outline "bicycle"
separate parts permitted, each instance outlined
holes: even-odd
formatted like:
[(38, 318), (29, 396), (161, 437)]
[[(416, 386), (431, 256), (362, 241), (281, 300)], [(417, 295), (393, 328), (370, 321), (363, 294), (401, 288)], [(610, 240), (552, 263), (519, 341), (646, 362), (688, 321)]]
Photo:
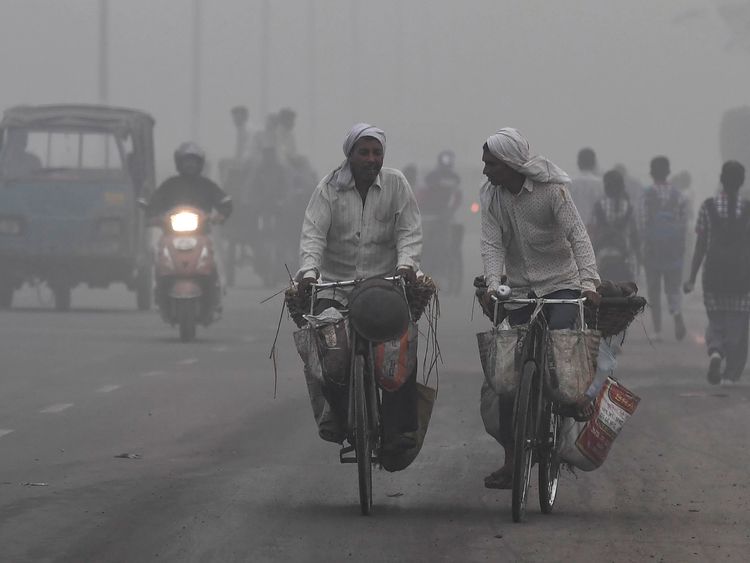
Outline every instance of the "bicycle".
[[(399, 337), (404, 333), (411, 319), (406, 298), (405, 281), (399, 276), (376, 279), (391, 282), (403, 293), (405, 321), (401, 333), (383, 334), (374, 339), (372, 334), (368, 335), (362, 334), (362, 329), (358, 327), (357, 319), (351, 313), (348, 333), (350, 357), (347, 377), (349, 390), (348, 398), (347, 435), (350, 446), (342, 447), (339, 456), (341, 463), (356, 463), (358, 470), (358, 480), (360, 507), (362, 515), (370, 515), (372, 508), (372, 465), (380, 463), (383, 438), (381, 415), (381, 392), (375, 380), (373, 344)], [(310, 302), (310, 315), (314, 312), (318, 292), (325, 289), (354, 288), (366, 280), (349, 280), (343, 281), (312, 284), (312, 294)]]
[(562, 416), (557, 413), (559, 409), (552, 396), (547, 354), (548, 330), (547, 321), (541, 310), (546, 305), (567, 304), (576, 305), (582, 310), (586, 298), (566, 299), (527, 298), (519, 299), (510, 297), (510, 288), (503, 286), (498, 293), (501, 297), (494, 297), (494, 310), (493, 325), (498, 325), (500, 307), (508, 304), (534, 305), (535, 309), (525, 333), (522, 346), (519, 375), (513, 412), (514, 461), (512, 479), (512, 516), (514, 522), (520, 522), (525, 514), (533, 462), (538, 462), (539, 496), (540, 509), (545, 515), (552, 512), (557, 495), (561, 464), (559, 455), (560, 433), (562, 426)]

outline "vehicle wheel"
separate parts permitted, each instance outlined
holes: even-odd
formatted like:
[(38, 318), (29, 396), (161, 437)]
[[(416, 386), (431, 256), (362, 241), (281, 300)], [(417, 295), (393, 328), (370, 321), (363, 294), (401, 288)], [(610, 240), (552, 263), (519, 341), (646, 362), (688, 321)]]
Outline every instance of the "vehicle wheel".
[(188, 342), (194, 340), (196, 335), (196, 324), (197, 324), (195, 303), (191, 300), (185, 300), (178, 302), (177, 312), (178, 314), (180, 340), (183, 342)]
[(512, 499), (512, 516), (514, 522), (520, 522), (524, 517), (529, 489), (532, 458), (535, 440), (535, 408), (533, 385), (536, 374), (536, 365), (529, 360), (524, 366), (517, 397), (514, 420), (514, 457)]
[(562, 420), (560, 416), (552, 412), (552, 403), (548, 401), (544, 408), (540, 425), (539, 467), (538, 471), (539, 481), (539, 499), (541, 511), (546, 514), (551, 513), (555, 502), (561, 465), (558, 451), (562, 424)]
[(353, 384), (354, 402), (354, 428), (355, 448), (358, 471), (360, 506), (362, 515), (369, 515), (372, 507), (372, 472), (371, 439), (368, 408), (367, 394), (364, 379), (364, 359), (363, 355), (357, 355), (354, 364)]
[(140, 268), (139, 270), (136, 282), (136, 290), (137, 308), (141, 311), (146, 311), (151, 309), (153, 292), (153, 272), (151, 267)]
[(52, 288), (55, 304), (55, 309), (58, 311), (69, 311), (71, 306), (71, 299), (72, 287), (65, 285), (60, 285)]
[(14, 293), (14, 289), (12, 285), (4, 283), (0, 283), (0, 309), (10, 309), (12, 306), (13, 297)]

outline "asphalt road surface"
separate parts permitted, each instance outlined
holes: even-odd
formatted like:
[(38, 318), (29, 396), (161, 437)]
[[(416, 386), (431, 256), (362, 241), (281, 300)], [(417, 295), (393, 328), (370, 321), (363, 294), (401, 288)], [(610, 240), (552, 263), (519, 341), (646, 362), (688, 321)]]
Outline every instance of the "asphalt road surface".
[(443, 298), (440, 334), (444, 360), (440, 373), (439, 394), (423, 451), (412, 466), (400, 473), (374, 472), (374, 515), (359, 516), (355, 466), (339, 464), (337, 446), (318, 440), (298, 358), (291, 344), (292, 322), (282, 323), (276, 399), (272, 365), (268, 357), (280, 311), (280, 300), (258, 304), (269, 292), (256, 288), (247, 274), (227, 297), (225, 317), (189, 344), (179, 343), (175, 330), (163, 325), (156, 312), (134, 312), (134, 297), (123, 290), (76, 290), (71, 313), (55, 313), (45, 291), (24, 290), (17, 296), (15, 309), (0, 314), (0, 561), (141, 562), (320, 561), (747, 561), (750, 553), (750, 497), (748, 487), (750, 409), (748, 379), (736, 386), (709, 386), (705, 380), (705, 353), (702, 346), (703, 313), (699, 301), (688, 304), (689, 341), (650, 343), (640, 322), (629, 331), (617, 376), (643, 400), (615, 444), (604, 467), (592, 473), (564, 474), (553, 515), (540, 514), (534, 477), (526, 523), (511, 523), (509, 491), (485, 490), (482, 478), (500, 465), (501, 449), (483, 430), (477, 406), (482, 376), (473, 334), (489, 326), (477, 311), (472, 322), (470, 288), (461, 299)]

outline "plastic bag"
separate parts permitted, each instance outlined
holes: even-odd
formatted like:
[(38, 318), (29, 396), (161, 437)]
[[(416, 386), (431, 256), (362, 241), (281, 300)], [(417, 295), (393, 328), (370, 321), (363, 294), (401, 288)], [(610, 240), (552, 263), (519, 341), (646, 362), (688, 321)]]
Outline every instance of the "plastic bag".
[(592, 471), (603, 464), (614, 442), (628, 418), (634, 413), (641, 399), (631, 392), (615, 379), (609, 376), (597, 395), (594, 414), (588, 422), (577, 422), (572, 419), (564, 419), (563, 423), (560, 450), (560, 456), (562, 460), (584, 471)]
[(415, 323), (410, 323), (406, 332), (399, 338), (390, 341), (379, 343), (373, 346), (375, 378), (381, 389), (390, 392), (398, 390), (416, 369), (417, 361), (418, 327)]

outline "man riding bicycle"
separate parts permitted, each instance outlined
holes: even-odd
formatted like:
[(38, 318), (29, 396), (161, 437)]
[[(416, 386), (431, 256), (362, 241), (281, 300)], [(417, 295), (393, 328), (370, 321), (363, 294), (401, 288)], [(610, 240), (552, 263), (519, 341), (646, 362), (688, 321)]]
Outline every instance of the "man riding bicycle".
[[(584, 296), (595, 305), (601, 300), (596, 290), (600, 282), (593, 249), (584, 224), (573, 202), (567, 187), (571, 179), (564, 171), (543, 156), (531, 155), (528, 140), (515, 128), (503, 128), (487, 139), (483, 147), (484, 174), (488, 180), (480, 191), (482, 229), (480, 244), (487, 290), (481, 297), (487, 305), (507, 275), (507, 282), (513, 289), (513, 297), (533, 296), (554, 299), (573, 299)], [(512, 487), (513, 449), (513, 397), (500, 397), (500, 431), (493, 436), (505, 448), (505, 461), (502, 467), (485, 478), (485, 487), (504, 489)], [(578, 306), (570, 304), (545, 305), (544, 312), (550, 330), (573, 328), (579, 316)], [(512, 326), (528, 323), (533, 313), (533, 305), (513, 309), (509, 306), (508, 320)], [(485, 423), (488, 433), (491, 426)]]
[[(422, 235), (420, 214), (412, 189), (402, 173), (397, 170), (383, 167), (386, 139), (383, 130), (361, 122), (350, 130), (342, 147), (347, 160), (321, 180), (314, 192), (305, 213), (300, 244), (301, 267), (296, 277), (302, 291), (321, 278), (329, 282), (399, 274), (408, 282), (415, 282), (422, 248)], [(417, 445), (413, 433), (417, 428), (416, 368), (399, 390), (383, 394), (382, 410), (383, 418), (384, 448), (395, 450), (408, 449)], [(333, 409), (325, 409), (319, 404), (314, 409), (321, 439), (341, 443), (345, 436), (348, 403), (345, 388), (327, 386), (321, 391)], [(319, 291), (315, 314), (329, 307), (345, 308), (348, 302), (346, 289)]]

